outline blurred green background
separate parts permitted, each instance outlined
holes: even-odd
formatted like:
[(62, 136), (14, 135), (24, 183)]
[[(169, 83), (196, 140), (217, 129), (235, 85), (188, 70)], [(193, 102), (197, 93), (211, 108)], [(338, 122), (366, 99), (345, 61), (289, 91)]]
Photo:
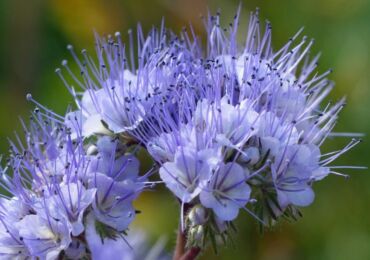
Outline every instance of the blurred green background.
[[(206, 14), (208, 6), (214, 12), (220, 7), (225, 22), (230, 21), (240, 1), (222, 0), (208, 1), (202, 0), (92, 0), (0, 0), (0, 149), (6, 154), (7, 146), (6, 137), (13, 135), (13, 131), (20, 128), (18, 115), (25, 117), (32, 106), (25, 99), (26, 93), (31, 92), (36, 99), (61, 114), (72, 100), (54, 72), (64, 58), (71, 59), (65, 47), (69, 42), (78, 49), (87, 48), (93, 50), (93, 29), (104, 35), (118, 31), (125, 32), (140, 21), (146, 31), (153, 25), (158, 25), (164, 15), (168, 27), (178, 32), (182, 26), (191, 22), (199, 33), (203, 30), (199, 15)], [(282, 223), (273, 230), (259, 235), (255, 221), (244, 212), (237, 222), (239, 230), (235, 237), (235, 246), (225, 247), (217, 257), (210, 251), (204, 254), (200, 259), (370, 259), (370, 176), (367, 170), (358, 171), (348, 170), (349, 180), (332, 176), (315, 185), (317, 199), (313, 205), (303, 210), (304, 217), (298, 223)], [(276, 49), (286, 42), (301, 26), (305, 26), (305, 34), (316, 39), (313, 52), (322, 52), (319, 71), (323, 72), (329, 68), (334, 68), (334, 73), (329, 77), (336, 82), (336, 87), (330, 97), (334, 100), (346, 95), (348, 103), (338, 123), (336, 131), (369, 133), (370, 126), (370, 0), (248, 0), (243, 2), (243, 16), (241, 22), (245, 29), (250, 11), (260, 6), (262, 18), (271, 20), (273, 27), (273, 42)], [(168, 247), (172, 248), (178, 221), (178, 205), (169, 192), (147, 192), (136, 204), (143, 212), (136, 221), (136, 225), (148, 231), (153, 239), (163, 235), (169, 240)], [(338, 165), (369, 165), (370, 143), (365, 135), (364, 142), (337, 161)], [(328, 142), (325, 147), (329, 149), (344, 145), (347, 140), (338, 138)]]

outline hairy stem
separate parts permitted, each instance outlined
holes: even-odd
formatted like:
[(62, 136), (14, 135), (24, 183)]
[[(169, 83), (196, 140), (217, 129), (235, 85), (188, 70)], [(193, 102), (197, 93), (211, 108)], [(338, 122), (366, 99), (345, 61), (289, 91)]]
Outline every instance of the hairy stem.
[[(186, 248), (187, 242), (186, 232), (182, 230), (181, 225), (181, 223), (180, 223), (177, 234), (177, 237), (175, 250), (173, 258), (173, 260), (194, 260), (199, 254), (201, 250), (199, 247)], [(184, 207), (184, 213), (183, 219), (185, 219), (185, 217), (192, 207), (190, 204), (185, 204)]]
[(199, 247), (195, 247), (187, 249), (186, 248), (186, 235), (181, 229), (181, 225), (179, 226), (177, 237), (175, 251), (174, 253), (173, 260), (194, 260), (199, 254), (201, 250)]
[(181, 259), (181, 257), (185, 254), (186, 240), (186, 236), (183, 231), (182, 233), (181, 226), (181, 224), (178, 230), (176, 244), (175, 251), (174, 253), (173, 260), (177, 260)]

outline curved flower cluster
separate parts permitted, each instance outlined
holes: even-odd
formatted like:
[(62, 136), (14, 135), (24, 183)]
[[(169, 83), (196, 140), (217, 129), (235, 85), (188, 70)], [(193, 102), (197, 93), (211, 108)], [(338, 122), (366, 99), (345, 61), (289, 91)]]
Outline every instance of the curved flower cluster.
[(70, 259), (82, 258), (91, 251), (89, 243), (94, 240), (94, 236), (86, 236), (86, 217), (93, 218), (94, 227), (102, 238), (115, 238), (121, 236), (125, 232), (137, 213), (133, 207), (132, 202), (146, 186), (146, 176), (139, 176), (139, 163), (133, 154), (127, 153), (127, 149), (116, 140), (109, 137), (99, 137), (95, 147), (90, 146), (86, 152), (83, 140), (79, 135), (72, 139), (71, 129), (48, 118), (38, 110), (31, 116), (30, 129), (24, 128), (26, 134), (24, 143), (17, 137), (17, 143), (11, 143), (11, 154), (6, 166), (2, 171), (1, 186), (14, 196), (10, 198), (3, 196), (0, 200), (0, 257), (7, 259), (24, 259), (28, 257), (38, 257), (42, 259), (56, 259), (60, 254)]
[[(310, 59), (308, 53), (313, 42), (304, 37), (296, 44), (300, 31), (279, 51), (273, 51), (271, 44), (271, 26), (267, 21), (265, 30), (261, 30), (257, 12), (251, 15), (246, 41), (241, 45), (237, 42), (239, 13), (228, 28), (221, 28), (219, 14), (206, 20), (207, 46), (203, 49), (201, 40), (184, 29), (178, 36), (164, 28), (153, 29), (146, 37), (139, 27), (137, 34), (137, 55), (133, 50), (133, 32), (129, 31), (129, 47), (121, 42), (119, 32), (113, 37), (97, 38), (96, 49), (97, 64), (85, 49), (80, 59), (71, 46), (67, 46), (81, 71), (78, 75), (71, 71), (67, 61), (62, 62), (63, 69), (55, 70), (74, 97), (77, 108), (60, 117), (28, 97), (42, 109), (33, 113), (30, 128), (25, 128), (26, 142), (11, 143), (11, 156), (2, 172), (1, 184), (13, 197), (3, 196), (0, 201), (0, 255), (9, 258), (39, 257), (43, 259), (97, 257), (120, 246), (124, 240), (114, 241), (125, 234), (136, 213), (132, 202), (144, 189), (162, 181), (181, 203), (181, 218), (182, 230), (187, 232), (188, 246), (201, 247), (220, 238), (225, 240), (229, 234), (229, 229), (241, 210), (245, 210), (265, 226), (271, 226), (281, 217), (296, 219), (300, 215), (299, 208), (310, 205), (314, 199), (313, 184), (331, 174), (340, 175), (330, 163), (358, 143), (356, 139), (340, 150), (323, 154), (320, 147), (332, 131), (344, 101), (320, 107), (334, 85), (326, 78), (330, 71), (320, 74), (315, 73), (318, 57)], [(145, 149), (156, 163), (145, 175), (139, 176), (139, 162), (135, 154), (141, 149)], [(157, 171), (161, 181), (148, 181), (149, 176)], [(105, 238), (111, 250), (103, 250)]]
[[(238, 44), (236, 38), (238, 30), (238, 14), (228, 28), (224, 29), (219, 25), (220, 15), (212, 16), (207, 22), (207, 49), (206, 53), (194, 52), (193, 59), (188, 66), (192, 69), (189, 81), (184, 82), (180, 79), (176, 89), (180, 92), (177, 97), (163, 105), (154, 112), (154, 116), (143, 121), (145, 132), (133, 131), (146, 146), (149, 152), (160, 164), (159, 175), (166, 185), (181, 202), (183, 213), (186, 217), (182, 222), (190, 238), (194, 240), (197, 246), (202, 245), (208, 235), (225, 235), (230, 224), (238, 215), (240, 209), (246, 210), (264, 226), (271, 226), (281, 217), (296, 219), (300, 216), (299, 207), (309, 206), (314, 200), (313, 184), (330, 174), (343, 175), (331, 169), (331, 162), (358, 143), (358, 140), (352, 140), (344, 149), (322, 155), (320, 147), (333, 130), (338, 114), (344, 106), (344, 100), (322, 107), (320, 105), (330, 92), (334, 84), (325, 77), (332, 71), (321, 74), (315, 73), (318, 57), (311, 60), (308, 55), (313, 41), (308, 41), (306, 37), (294, 45), (301, 32), (292, 37), (284, 47), (277, 51), (273, 51), (271, 45), (271, 25), (267, 22), (264, 32), (260, 29), (258, 14), (252, 14), (246, 41), (242, 46)], [(198, 49), (189, 44), (189, 50)], [(185, 36), (185, 42), (191, 42)], [(198, 46), (196, 39), (193, 44)], [(183, 92), (184, 86), (188, 91)]]

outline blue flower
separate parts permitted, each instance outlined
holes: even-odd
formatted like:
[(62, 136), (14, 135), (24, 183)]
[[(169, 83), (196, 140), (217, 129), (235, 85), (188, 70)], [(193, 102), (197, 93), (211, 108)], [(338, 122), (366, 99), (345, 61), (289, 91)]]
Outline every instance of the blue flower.
[(64, 124), (63, 118), (52, 118), (39, 111), (33, 115), (29, 128), (25, 126), (26, 138), (25, 146), (18, 137), (17, 143), (11, 143), (12, 152), (5, 168), (1, 170), (2, 174), (1, 185), (14, 197), (1, 199), (0, 210), (1, 233), (6, 233), (0, 243), (2, 247), (0, 254), (22, 258), (30, 256), (45, 259), (55, 259), (63, 252), (69, 257), (86, 256), (90, 254), (83, 239), (86, 225), (86, 215), (92, 214), (103, 223), (112, 228), (112, 236), (126, 230), (136, 215), (132, 202), (142, 191), (147, 186), (146, 176), (139, 176), (139, 163), (133, 154), (127, 152), (127, 147), (119, 143), (116, 139), (106, 136), (87, 146), (82, 135), (76, 119), (71, 119), (70, 124)]
[(31, 256), (40, 258), (45, 259), (56, 259), (62, 250), (64, 250), (70, 245), (71, 241), (70, 229), (68, 223), (62, 220), (55, 220), (51, 218), (44, 219), (39, 215), (26, 215), (23, 219), (16, 223), (16, 227), (19, 231), (20, 238), (24, 243), (27, 247), (29, 251)]
[[(320, 74), (315, 73), (318, 57), (310, 59), (308, 54), (313, 42), (304, 37), (297, 43), (301, 30), (279, 50), (273, 51), (271, 43), (272, 27), (267, 21), (265, 30), (261, 30), (258, 13), (251, 15), (247, 38), (243, 44), (237, 44), (239, 12), (227, 29), (221, 29), (220, 15), (210, 16), (206, 22), (207, 46), (203, 48), (202, 41), (184, 31), (178, 36), (164, 28), (154, 29), (146, 36), (138, 29), (138, 59), (134, 60), (134, 48), (127, 49), (120, 39), (120, 34), (104, 38), (96, 37), (96, 63), (84, 49), (80, 60), (71, 46), (67, 46), (80, 69), (80, 75), (74, 74), (65, 60), (62, 65), (72, 78), (73, 84), (68, 83), (61, 69), (56, 70), (75, 100), (76, 108), (61, 116), (44, 107), (27, 94), (27, 98), (37, 105), (28, 127), (22, 122), (25, 133), (25, 142), (18, 136), (10, 144), (10, 155), (5, 167), (1, 169), (1, 186), (12, 196), (0, 198), (0, 257), (23, 259), (29, 257), (47, 259), (61, 258), (62, 254), (70, 258), (110, 257), (110, 253), (124, 255), (131, 259), (137, 258), (122, 247), (127, 230), (137, 214), (132, 202), (144, 191), (159, 182), (148, 181), (148, 177), (158, 170), (160, 179), (181, 203), (181, 218), (182, 230), (187, 232), (188, 246), (201, 247), (209, 237), (214, 241), (229, 236), (228, 230), (243, 208), (264, 225), (272, 225), (282, 216), (297, 219), (299, 207), (309, 206), (315, 198), (313, 184), (331, 174), (343, 176), (332, 163), (360, 141), (352, 140), (346, 147), (322, 155), (321, 146), (332, 132), (345, 100), (325, 106), (320, 105), (334, 86), (327, 78), (331, 71)], [(140, 162), (136, 156), (144, 148), (155, 161), (153, 168), (140, 176)], [(107, 240), (109, 252), (102, 245)], [(134, 36), (130, 30), (130, 46)]]
[[(95, 134), (106, 134), (108, 130), (117, 134), (136, 130), (144, 120), (151, 118), (153, 111), (164, 105), (171, 106), (170, 101), (172, 96), (178, 95), (181, 90), (174, 87), (182, 81), (188, 82), (192, 80), (191, 69), (193, 67), (191, 59), (193, 53), (186, 48), (186, 43), (173, 34), (168, 37), (164, 37), (164, 30), (153, 29), (143, 40), (138, 42), (140, 56), (137, 64), (132, 58), (134, 54), (132, 49), (126, 53), (126, 48), (120, 39), (120, 33), (116, 33), (115, 37), (102, 38), (97, 37), (97, 59), (95, 63), (86, 50), (82, 51), (82, 61), (77, 57), (72, 46), (68, 46), (80, 70), (81, 74), (77, 76), (69, 68), (67, 60), (63, 60), (62, 65), (80, 88), (77, 92), (65, 78), (61, 69), (57, 69), (56, 71), (76, 101), (77, 109), (71, 115), (77, 115), (81, 123), (82, 135), (86, 137)], [(133, 36), (130, 33), (131, 41)]]
[(205, 156), (211, 152), (207, 150), (199, 151), (195, 151), (191, 149), (181, 148), (175, 154), (174, 162), (167, 162), (162, 165), (159, 172), (162, 179), (170, 190), (183, 202), (189, 202), (197, 196), (198, 196), (201, 191), (201, 187), (200, 185), (203, 180), (207, 179), (210, 174), (212, 169), (210, 165), (209, 165)]
[(91, 181), (90, 186), (97, 189), (96, 197), (93, 203), (93, 207), (96, 218), (103, 223), (113, 228), (118, 231), (123, 231), (127, 229), (129, 224), (132, 222), (136, 214), (132, 202), (142, 190), (142, 185), (137, 184), (130, 180), (121, 181), (117, 181), (104, 174), (96, 173), (95, 179)]
[(29, 252), (19, 234), (19, 230), (15, 227), (14, 223), (16, 223), (28, 214), (28, 207), (22, 203), (19, 199), (15, 198), (10, 199), (2, 198), (0, 200), (0, 256), (5, 259), (25, 259), (29, 256)]
[(221, 164), (215, 174), (212, 175), (207, 181), (207, 183), (200, 195), (200, 201), (202, 205), (208, 208), (211, 208), (220, 220), (225, 221), (229, 221), (234, 220), (237, 216), (240, 208), (243, 208), (249, 201), (251, 193), (251, 188), (245, 183), (248, 177), (242, 167), (235, 163), (228, 163), (226, 164)]
[[(329, 94), (334, 84), (327, 77), (331, 71), (327, 71), (320, 75), (315, 73), (318, 57), (310, 59), (308, 54), (313, 42), (304, 37), (299, 41), (300, 31), (279, 50), (273, 52), (271, 44), (271, 25), (267, 22), (265, 30), (261, 30), (258, 14), (252, 14), (248, 30), (248, 37), (242, 45), (237, 44), (238, 25), (239, 13), (227, 30), (221, 29), (219, 15), (210, 16), (206, 24), (207, 36), (207, 51), (199, 52), (203, 47), (199, 42), (194, 42), (195, 48), (190, 48), (188, 71), (182, 77), (189, 79), (174, 83), (178, 95), (170, 95), (167, 102), (150, 111), (150, 116), (144, 118), (139, 127), (129, 132), (144, 144), (150, 154), (160, 164), (159, 175), (166, 185), (181, 202), (194, 206), (201, 204), (212, 211), (221, 222), (234, 220), (237, 216), (240, 208), (245, 209), (265, 225), (272, 223), (285, 212), (294, 219), (297, 208), (310, 205), (314, 199), (313, 184), (330, 174), (343, 175), (330, 168), (330, 163), (357, 144), (355, 139), (342, 149), (326, 155), (321, 154), (320, 147), (332, 132), (339, 113), (343, 107), (343, 99), (320, 110), (320, 104)], [(236, 170), (226, 174), (225, 167)], [(225, 183), (234, 184), (231, 189)]]
[(120, 259), (134, 260), (147, 259), (153, 259), (160, 260), (171, 259), (170, 255), (165, 252), (165, 242), (163, 238), (158, 240), (153, 246), (148, 244), (148, 238), (144, 231), (134, 229), (129, 231), (127, 236), (123, 239), (104, 239), (103, 241), (95, 229), (96, 221), (92, 214), (87, 217), (87, 224), (86, 237), (88, 245), (95, 259), (108, 259), (120, 257)]
[(86, 189), (80, 181), (75, 182), (66, 184), (62, 182), (59, 187), (54, 192), (55, 195), (52, 195), (47, 198), (44, 206), (48, 208), (48, 215), (54, 219), (65, 218), (71, 225), (71, 231), (73, 236), (78, 236), (84, 231), (83, 218), (85, 211), (91, 204), (95, 198), (96, 190), (95, 188)]

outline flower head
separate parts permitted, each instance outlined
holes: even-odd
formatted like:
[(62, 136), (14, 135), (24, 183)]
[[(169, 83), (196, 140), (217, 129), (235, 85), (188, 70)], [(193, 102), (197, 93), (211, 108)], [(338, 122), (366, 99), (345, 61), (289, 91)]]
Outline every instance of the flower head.
[(114, 237), (126, 230), (133, 219), (136, 212), (131, 203), (146, 186), (146, 177), (139, 176), (139, 165), (137, 159), (122, 147), (118, 145), (116, 140), (104, 137), (95, 144), (87, 145), (81, 135), (81, 128), (73, 128), (69, 125), (64, 123), (62, 118), (51, 119), (50, 115), (45, 114), (38, 109), (32, 116), (30, 126), (24, 128), (26, 135), (26, 139), (24, 143), (19, 136), (16, 143), (11, 141), (11, 154), (6, 166), (2, 171), (2, 186), (14, 197), (5, 197), (1, 199), (0, 212), (1, 232), (6, 234), (0, 242), (3, 248), (0, 254), (19, 257), (36, 257), (48, 259), (55, 259), (63, 252), (67, 255), (86, 255), (88, 251), (82, 249), (88, 247), (82, 238), (86, 229), (86, 215), (92, 214), (101, 221), (101, 228), (110, 230), (109, 237)]
[[(207, 23), (207, 51), (203, 52), (194, 51), (189, 65), (190, 71), (187, 75), (192, 79), (175, 85), (175, 89), (181, 86), (182, 90), (181, 95), (172, 96), (172, 106), (164, 105), (152, 112), (154, 116), (144, 119), (141, 123), (141, 128), (132, 130), (133, 134), (146, 145), (149, 152), (160, 165), (160, 176), (167, 186), (184, 205), (205, 208), (208, 221), (217, 231), (217, 223), (226, 223), (235, 219), (238, 215), (239, 209), (244, 209), (265, 225), (273, 224), (282, 215), (297, 219), (298, 207), (309, 206), (314, 200), (313, 184), (331, 173), (338, 174), (330, 169), (329, 163), (359, 142), (354, 139), (348, 146), (331, 154), (325, 159), (320, 150), (320, 146), (331, 133), (339, 113), (343, 107), (343, 99), (321, 110), (320, 105), (333, 87), (333, 83), (326, 78), (331, 71), (321, 74), (315, 74), (318, 56), (310, 60), (308, 54), (313, 42), (304, 37), (295, 44), (301, 32), (296, 33), (279, 51), (273, 51), (271, 43), (272, 26), (267, 22), (264, 32), (260, 28), (258, 13), (251, 15), (247, 38), (244, 44), (240, 45), (237, 40), (239, 13), (227, 29), (221, 29), (219, 14), (208, 18)], [(196, 41), (197, 50), (202, 48), (200, 41)]]
[[(202, 40), (184, 30), (178, 36), (165, 28), (154, 29), (146, 36), (138, 28), (137, 57), (135, 61), (132, 31), (129, 31), (129, 47), (122, 42), (119, 33), (103, 38), (96, 36), (96, 59), (85, 50), (81, 51), (82, 59), (78, 57), (71, 45), (67, 46), (80, 70), (80, 76), (73, 73), (66, 60), (61, 63), (65, 70), (56, 70), (75, 100), (76, 108), (62, 117), (47, 109), (28, 96), (38, 107), (32, 115), (30, 127), (23, 126), (26, 133), (25, 143), (18, 137), (11, 144), (11, 154), (2, 172), (1, 186), (13, 196), (4, 196), (0, 201), (0, 255), (9, 258), (39, 258), (54, 259), (63, 255), (70, 258), (107, 257), (110, 252), (101, 248), (105, 240), (114, 253), (126, 254), (121, 239), (138, 212), (132, 202), (147, 188), (158, 182), (148, 181), (148, 177), (157, 170), (162, 181), (181, 203), (181, 218), (182, 230), (187, 232), (188, 246), (203, 247), (208, 241), (225, 240), (229, 235), (229, 229), (241, 210), (245, 210), (265, 226), (271, 226), (282, 217), (297, 219), (299, 208), (310, 205), (315, 197), (313, 184), (331, 174), (342, 175), (330, 164), (360, 141), (352, 140), (346, 147), (323, 155), (320, 147), (331, 134), (343, 105), (344, 100), (322, 107), (321, 104), (331, 91), (333, 84), (327, 77), (332, 72), (316, 73), (318, 56), (311, 59), (308, 54), (313, 42), (297, 33), (281, 49), (274, 51), (271, 44), (272, 27), (268, 21), (264, 30), (260, 28), (258, 12), (251, 14), (246, 41), (241, 44), (237, 41), (239, 10), (228, 28), (222, 28), (219, 13), (206, 19), (206, 46), (202, 46)], [(144, 175), (140, 175), (140, 163), (136, 155), (144, 148), (155, 161), (153, 168)], [(67, 79), (65, 71), (69, 74), (72, 84)], [(128, 258), (137, 258), (129, 253)]]

